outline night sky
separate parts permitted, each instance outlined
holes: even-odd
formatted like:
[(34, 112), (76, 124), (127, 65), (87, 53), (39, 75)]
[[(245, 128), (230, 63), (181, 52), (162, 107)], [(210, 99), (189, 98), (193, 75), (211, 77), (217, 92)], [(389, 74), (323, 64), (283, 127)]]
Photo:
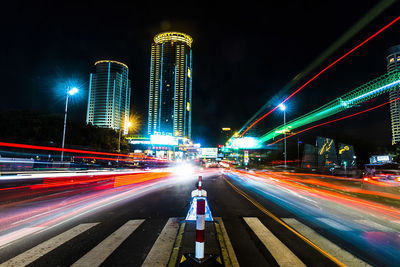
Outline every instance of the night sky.
[[(2, 25), (0, 79), (0, 110), (21, 109), (55, 113), (63, 113), (65, 97), (61, 92), (64, 84), (72, 80), (79, 84), (81, 89), (80, 96), (73, 100), (69, 109), (69, 118), (85, 122), (89, 73), (94, 71), (94, 61), (108, 59), (124, 62), (129, 66), (132, 85), (132, 110), (141, 116), (145, 129), (147, 116), (150, 52), (151, 45), (154, 35), (163, 31), (181, 31), (193, 36), (193, 139), (205, 145), (216, 145), (219, 141), (220, 127), (238, 129), (262, 106), (271, 99), (281, 100), (288, 95), (279, 93), (283, 86), (294, 77), (375, 5), (379, 1), (267, 1), (265, 6), (255, 6), (241, 2), (236, 6), (231, 3), (219, 8), (212, 6), (205, 8), (139, 8), (131, 1), (125, 3), (114, 1), (103, 4), (99, 1), (82, 1), (78, 3), (55, 1), (41, 2), (35, 1), (30, 7), (21, 1), (3, 6), (0, 21)], [(386, 72), (386, 50), (393, 45), (400, 44), (400, 21), (323, 75), (288, 102), (288, 120), (301, 115)], [(312, 135), (331, 135), (340, 134), (356, 136), (382, 146), (389, 145), (391, 141), (389, 107), (387, 106), (371, 113), (316, 130)], [(311, 73), (308, 78), (395, 18), (400, 14), (397, 2), (374, 20)], [(265, 132), (281, 123), (283, 115), (275, 111), (263, 124)], [(387, 95), (368, 103), (365, 107), (387, 101)], [(298, 88), (294, 86), (289, 93)]]

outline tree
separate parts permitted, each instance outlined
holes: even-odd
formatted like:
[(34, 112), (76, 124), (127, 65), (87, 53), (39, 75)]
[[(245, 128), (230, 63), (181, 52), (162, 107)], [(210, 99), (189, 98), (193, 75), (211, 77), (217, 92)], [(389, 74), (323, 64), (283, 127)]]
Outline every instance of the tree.
[[(43, 114), (38, 112), (15, 110), (0, 113), (0, 126), (0, 140), (4, 142), (12, 142), (19, 143), (56, 146), (61, 147), (63, 123), (63, 115), (57, 114)], [(65, 147), (81, 147), (87, 149), (116, 152), (118, 148), (119, 133), (112, 129), (104, 128), (68, 120), (67, 123), (66, 142)], [(129, 146), (125, 138), (121, 136), (121, 152), (129, 152)]]

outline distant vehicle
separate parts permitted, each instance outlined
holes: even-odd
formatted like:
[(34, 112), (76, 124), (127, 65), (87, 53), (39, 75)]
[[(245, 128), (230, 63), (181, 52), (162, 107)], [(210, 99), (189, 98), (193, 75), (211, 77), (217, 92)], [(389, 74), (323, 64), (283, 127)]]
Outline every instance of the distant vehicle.
[(35, 167), (34, 166), (35, 161), (33, 159), (21, 158), (8, 158), (0, 157), (0, 171), (20, 171), (31, 170)]
[(400, 182), (400, 164), (396, 163), (391, 162), (393, 163), (371, 164), (367, 164), (365, 165), (365, 169), (363, 177), (364, 181), (368, 181), (369, 179), (383, 181), (395, 181)]

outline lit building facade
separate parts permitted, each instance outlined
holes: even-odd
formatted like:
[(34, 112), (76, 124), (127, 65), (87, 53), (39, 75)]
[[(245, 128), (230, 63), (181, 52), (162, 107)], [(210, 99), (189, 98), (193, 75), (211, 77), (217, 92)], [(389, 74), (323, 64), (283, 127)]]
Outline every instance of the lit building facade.
[[(390, 103), (391, 124), (392, 126), (392, 145), (400, 143), (400, 100), (397, 100)], [(387, 70), (390, 71), (397, 69), (400, 71), (400, 44), (392, 47), (388, 50), (387, 63)], [(400, 87), (398, 85), (389, 92), (389, 96), (390, 100), (393, 100), (400, 97)]]
[(192, 52), (191, 47), (193, 39), (187, 34), (176, 32), (165, 32), (155, 35), (151, 50), (150, 78), (149, 93), (148, 128), (148, 135), (160, 134), (181, 137), (191, 138), (192, 95)]
[(87, 113), (87, 124), (91, 123), (92, 124), (104, 128), (111, 128), (117, 131), (121, 129), (123, 134), (128, 134), (128, 127), (127, 122), (129, 122), (131, 90), (131, 83), (128, 77), (129, 70), (127, 65), (120, 62), (109, 60), (100, 60), (95, 63), (96, 68), (96, 72), (90, 74), (90, 78)]

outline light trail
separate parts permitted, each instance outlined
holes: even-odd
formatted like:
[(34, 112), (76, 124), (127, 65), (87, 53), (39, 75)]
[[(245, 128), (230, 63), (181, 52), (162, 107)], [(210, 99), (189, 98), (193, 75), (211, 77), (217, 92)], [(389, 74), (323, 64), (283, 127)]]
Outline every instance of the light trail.
[(25, 148), (23, 149), (41, 150), (63, 152), (86, 154), (99, 155), (113, 156), (126, 157), (134, 158), (137, 157), (142, 157), (140, 156), (123, 154), (117, 153), (113, 153), (101, 152), (85, 150), (61, 148), (55, 147), (40, 146), (34, 145), (20, 144), (14, 143), (0, 142), (0, 147)]
[(326, 118), (353, 107), (366, 101), (388, 92), (400, 84), (400, 72), (397, 70), (392, 70), (358, 87), (335, 99), (318, 108), (284, 124), (268, 132), (259, 138), (258, 141), (262, 143), (272, 139), (286, 131), (295, 129), (303, 126)]
[[(77, 218), (96, 212), (100, 212), (103, 208), (114, 206), (116, 209), (122, 201), (132, 200), (147, 194), (173, 186), (179, 186), (183, 183), (192, 183), (200, 173), (205, 178), (215, 175), (218, 170), (199, 170), (189, 175), (182, 179), (175, 175), (171, 175), (169, 167), (152, 172), (124, 173), (118, 178), (105, 190), (98, 190), (97, 185), (84, 187), (77, 190), (69, 187), (66, 191), (64, 187), (55, 192), (63, 192), (59, 195), (53, 194), (52, 188), (42, 188), (43, 190), (36, 189), (32, 191), (47, 192), (47, 195), (41, 195), (37, 198), (24, 199), (15, 201), (11, 203), (0, 204), (0, 249), (8, 246), (15, 241), (24, 237), (46, 231)], [(113, 172), (116, 177), (121, 172)]]
[(286, 102), (306, 86), (326, 71), (339, 62), (345, 58), (365, 44), (391, 26), (399, 20), (400, 20), (400, 16), (399, 16), (393, 20), (382, 28), (373, 34), (362, 42), (346, 53), (345, 54), (334, 61), (306, 82), (286, 98), (280, 103), (268, 112), (255, 121), (240, 134), (239, 137), (241, 137), (249, 130), (255, 125), (269, 115), (274, 111), (282, 104)]
[(299, 134), (312, 129), (322, 126), (339, 121), (353, 117), (371, 111), (389, 104), (395, 101), (400, 100), (400, 96), (399, 98), (394, 99), (381, 104), (356, 113), (339, 118), (325, 122), (312, 126), (294, 133), (291, 135), (287, 135), (287, 136), (280, 139), (267, 145), (268, 146), (275, 144), (281, 141)]
[[(25, 189), (31, 189), (29, 190), (37, 189), (55, 187), (59, 187), (71, 185), (88, 184), (96, 182), (111, 182), (112, 187), (117, 187), (122, 185), (138, 183), (171, 175), (171, 172), (167, 170), (162, 170), (160, 171), (127, 171), (123, 172), (107, 171), (101, 172), (79, 173), (56, 173), (34, 174), (27, 176), (7, 176), (0, 179), (3, 182), (11, 182), (15, 184), (20, 184), (22, 185), (5, 188), (1, 188), (0, 190), (5, 191)], [(35, 181), (27, 185), (25, 184), (30, 180)], [(2, 200), (1, 196), (0, 200)]]
[[(240, 172), (236, 173), (236, 170), (227, 170), (225, 179), (232, 187), (237, 192), (246, 198), (262, 211), (272, 203), (276, 205), (276, 210), (284, 210), (284, 215), (276, 218), (286, 223), (297, 220), (308, 229), (313, 229), (320, 234), (328, 236), (330, 240), (342, 247), (354, 246), (361, 251), (373, 251), (372, 257), (378, 256), (379, 260), (383, 259), (385, 263), (377, 264), (391, 266), (395, 261), (398, 266), (398, 255), (400, 243), (399, 234), (400, 227), (398, 218), (400, 210), (390, 208), (391, 204), (383, 205), (353, 197), (348, 197), (348, 193), (338, 193), (314, 189), (297, 183), (271, 177), (262, 178), (255, 176), (251, 171), (244, 175)], [(289, 223), (290, 226), (310, 240), (336, 257), (338, 255), (321, 242), (319, 237), (306, 234), (305, 228), (296, 224)], [(378, 234), (381, 240), (377, 240)], [(340, 256), (339, 260), (344, 260)], [(268, 213), (264, 212), (272, 218)]]
[[(359, 183), (351, 183), (355, 186), (339, 185), (322, 181), (321, 180), (311, 179), (306, 178), (302, 179), (291, 177), (285, 177), (284, 175), (288, 175), (290, 173), (284, 173), (282, 177), (275, 174), (281, 174), (274, 172), (269, 174), (263, 173), (259, 173), (261, 177), (266, 177), (270, 176), (279, 179), (284, 179), (305, 184), (320, 186), (326, 188), (343, 191), (344, 192), (348, 192), (366, 195), (373, 196), (377, 196), (395, 200), (400, 200), (400, 196), (395, 194), (383, 192), (368, 190), (355, 187), (360, 185), (363, 181), (360, 179), (353, 179), (348, 181), (356, 181)], [(303, 174), (295, 173), (291, 173), (290, 176), (294, 176), (305, 175)], [(388, 185), (386, 184), (383, 186), (394, 187), (394, 185)], [(328, 179), (334, 179), (333, 177)], [(338, 182), (344, 182), (342, 180)], [(381, 186), (380, 184), (377, 185)]]
[(137, 161), (156, 162), (163, 162), (167, 161), (167, 159), (157, 158), (157, 159), (149, 157), (143, 156), (145, 157), (139, 156), (134, 157), (136, 158), (111, 158), (105, 157), (87, 156), (74, 156), (75, 159), (93, 159), (97, 160), (114, 161), (121, 161), (132, 162)]
[(382, 0), (377, 4), (370, 10), (360, 19), (341, 36), (327, 48), (316, 58), (307, 66), (303, 70), (297, 74), (276, 94), (253, 115), (241, 128), (238, 132), (240, 133), (252, 122), (265, 110), (276, 103), (276, 99), (281, 99), (281, 96), (287, 93), (295, 84), (300, 82), (304, 78), (318, 67), (325, 61), (330, 57), (341, 47), (357, 34), (369, 24), (377, 17), (383, 12), (396, 2), (396, 0)]
[[(400, 210), (395, 208), (374, 202), (350, 196), (340, 193), (335, 192), (325, 189), (317, 188), (313, 188), (305, 185), (298, 182), (291, 181), (287, 179), (283, 179), (276, 177), (269, 177), (269, 179), (265, 179), (266, 177), (262, 180), (253, 177), (256, 177), (249, 173), (245, 176), (249, 179), (278, 186), (282, 188), (285, 188), (291, 191), (304, 196), (315, 197), (319, 199), (331, 201), (331, 202), (345, 206), (349, 208), (356, 209), (363, 213), (367, 213), (372, 215), (377, 214), (396, 221), (400, 219)], [(233, 173), (235, 171), (230, 171)]]
[[(72, 194), (67, 198), (53, 199), (53, 201), (48, 200), (46, 205), (44, 206), (37, 202), (30, 203), (23, 208), (17, 207), (6, 212), (2, 211), (0, 234), (0, 238), (2, 245), (0, 248), (10, 245), (12, 242), (24, 237), (28, 234), (33, 234), (28, 232), (22, 235), (21, 232), (27, 229), (39, 229), (36, 233), (50, 229), (56, 226), (92, 212), (94, 212), (111, 205), (115, 205), (119, 202), (124, 200), (136, 198), (141, 195), (156, 191), (175, 182), (170, 179), (152, 181), (133, 186), (133, 185), (106, 190), (87, 192), (87, 194)], [(1, 240), (4, 236), (8, 240)]]

